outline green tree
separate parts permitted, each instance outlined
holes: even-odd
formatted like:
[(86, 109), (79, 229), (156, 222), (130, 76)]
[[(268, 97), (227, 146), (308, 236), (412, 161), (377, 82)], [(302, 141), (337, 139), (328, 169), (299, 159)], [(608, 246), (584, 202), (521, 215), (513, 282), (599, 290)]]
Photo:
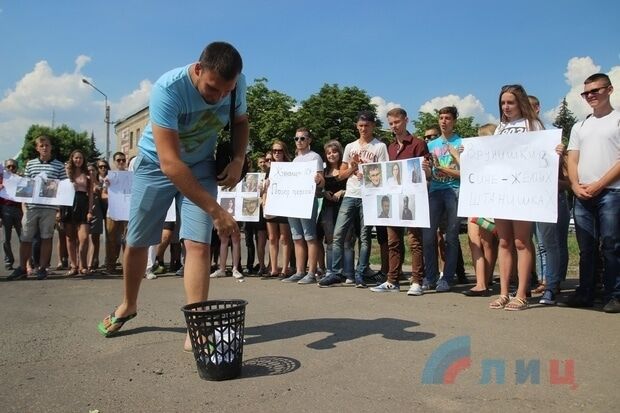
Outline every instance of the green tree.
[[(297, 126), (304, 126), (311, 130), (314, 137), (313, 146), (315, 151), (322, 154), (322, 148), (325, 142), (332, 139), (336, 139), (344, 145), (353, 141), (359, 137), (355, 125), (356, 115), (364, 109), (376, 114), (376, 107), (370, 102), (370, 98), (365, 91), (356, 87), (340, 87), (336, 84), (325, 84), (318, 93), (312, 95), (306, 100), (302, 102), (300, 110), (296, 114)], [(377, 122), (376, 135), (381, 136), (381, 122)]]
[(73, 150), (79, 149), (83, 151), (87, 159), (91, 160), (95, 159), (101, 155), (95, 145), (93, 137), (89, 137), (87, 132), (78, 132), (70, 128), (66, 124), (55, 128), (34, 124), (28, 130), (25, 137), (20, 157), (23, 162), (38, 157), (35, 147), (35, 139), (41, 135), (46, 135), (50, 137), (52, 141), (52, 156), (62, 162), (66, 161)]
[(274, 139), (279, 139), (286, 140), (287, 137), (293, 136), (296, 128), (295, 115), (293, 109), (296, 103), (295, 99), (285, 94), (278, 91), (269, 89), (267, 85), (268, 81), (266, 78), (254, 79), (254, 83), (248, 87), (247, 92), (248, 114), (250, 121), (250, 138), (249, 142), (252, 148), (252, 154), (255, 159), (269, 150)]
[[(415, 128), (414, 134), (419, 137), (423, 136), (426, 130), (434, 126), (438, 126), (438, 110), (434, 110), (434, 113), (422, 112), (418, 112), (418, 119), (412, 121)], [(455, 133), (464, 138), (478, 136), (477, 130), (480, 124), (474, 123), (473, 117), (459, 117), (456, 122), (455, 127)]]
[(567, 146), (570, 135), (570, 132), (573, 126), (577, 121), (576, 117), (574, 115), (568, 108), (566, 98), (564, 98), (561, 105), (557, 116), (553, 124), (557, 128), (562, 128), (562, 143)]

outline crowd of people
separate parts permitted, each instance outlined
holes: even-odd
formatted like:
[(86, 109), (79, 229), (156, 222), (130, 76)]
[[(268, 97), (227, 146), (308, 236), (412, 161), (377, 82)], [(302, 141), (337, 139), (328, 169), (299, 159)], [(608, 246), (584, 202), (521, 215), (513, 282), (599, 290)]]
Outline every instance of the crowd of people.
[[(244, 78), (241, 72), (241, 59), (236, 50), (226, 43), (213, 43), (204, 50), (199, 62), (168, 72), (155, 84), (150, 104), (152, 118), (140, 142), (140, 153), (136, 160), (129, 222), (107, 219), (107, 188), (115, 182), (107, 177), (110, 167), (104, 159), (88, 165), (82, 151), (73, 151), (66, 165), (51, 158), (51, 139), (42, 135), (35, 141), (39, 157), (28, 161), (24, 174), (31, 178), (45, 171), (48, 178), (70, 179), (77, 194), (72, 207), (27, 204), (24, 208), (14, 201), (2, 200), (5, 264), (11, 281), (33, 274), (40, 280), (48, 276), (54, 230), (58, 231), (59, 269), (64, 268), (67, 276), (85, 275), (99, 269), (100, 235), (106, 233), (104, 272), (116, 273), (122, 243), (127, 239), (124, 258), (125, 298), (121, 305), (99, 324), (99, 332), (109, 337), (135, 316), (140, 280), (165, 272), (164, 253), (169, 244), (172, 250), (168, 270), (184, 276), (188, 303), (204, 300), (209, 292), (203, 269), (211, 268), (209, 279), (227, 276), (228, 247), (232, 247), (231, 275), (239, 279), (250, 275), (280, 279), (283, 283), (316, 284), (322, 288), (349, 284), (378, 293), (400, 291), (405, 253), (408, 248), (412, 267), (407, 295), (420, 296), (430, 289), (440, 293), (450, 292), (455, 283), (467, 283), (459, 234), (460, 220), (457, 215), (460, 181), (459, 169), (463, 138), (455, 133), (458, 109), (450, 105), (438, 111), (438, 123), (419, 138), (407, 131), (408, 115), (402, 107), (390, 110), (386, 115), (393, 138), (388, 144), (374, 137), (375, 115), (367, 110), (359, 113), (355, 122), (359, 138), (343, 147), (338, 140), (328, 140), (320, 154), (312, 150), (313, 133), (301, 126), (290, 141), (275, 139), (268, 152), (257, 157), (255, 170), (266, 174), (263, 183), (243, 182), (261, 190), (260, 221), (238, 223), (215, 201), (216, 185), (234, 188), (240, 177), (248, 136)], [(467, 231), (476, 284), (462, 293), (469, 297), (491, 297), (496, 260), (499, 266), (499, 296), (489, 303), (489, 308), (516, 311), (528, 308), (532, 292), (541, 294), (539, 304), (554, 305), (567, 272), (569, 211), (572, 207), (579, 250), (579, 288), (562, 303), (572, 307), (592, 307), (600, 280), (605, 312), (620, 313), (620, 112), (611, 107), (610, 96), (614, 89), (608, 76), (598, 73), (585, 79), (583, 97), (593, 109), (593, 114), (573, 127), (568, 147), (558, 145), (558, 218), (556, 223), (537, 223), (488, 217), (468, 217)], [(364, 177), (359, 168), (362, 164), (406, 159), (423, 156), (422, 168), (427, 176), (430, 218), (430, 228), (374, 227), (382, 268), (375, 272), (369, 269), (373, 227), (364, 224), (361, 189)], [(309, 219), (265, 215), (261, 209), (268, 196), (270, 162), (316, 162), (316, 195)], [(519, 85), (507, 85), (499, 91), (499, 125), (487, 124), (479, 128), (479, 136), (520, 133), (545, 129), (538, 116), (539, 102)], [(173, 112), (186, 107), (215, 112), (222, 123), (235, 122), (235, 152), (230, 165), (215, 179), (208, 164), (217, 122), (205, 126), (199, 119)], [(197, 151), (190, 150), (181, 138), (198, 127), (206, 128)], [(163, 223), (163, 212), (176, 197), (178, 222)], [(126, 154), (117, 151), (112, 158), (117, 170), (126, 170)], [(12, 230), (20, 237), (20, 247), (17, 261), (11, 249)], [(231, 115), (228, 105), (218, 105), (234, 92), (238, 99)], [(245, 234), (247, 257), (245, 268), (241, 265), (241, 232)], [(11, 158), (4, 163), (8, 172), (17, 170), (17, 162)], [(569, 205), (567, 191), (574, 193), (574, 205)], [(391, 179), (400, 179), (400, 170), (393, 170)], [(171, 105), (178, 98), (185, 103)]]

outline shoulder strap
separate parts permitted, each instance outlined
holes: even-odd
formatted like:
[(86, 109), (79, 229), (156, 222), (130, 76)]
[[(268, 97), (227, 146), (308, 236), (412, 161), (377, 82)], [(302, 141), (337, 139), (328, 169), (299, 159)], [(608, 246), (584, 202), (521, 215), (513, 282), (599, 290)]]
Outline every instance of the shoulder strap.
[(231, 91), (230, 102), (229, 121), (229, 125), (230, 141), (232, 142), (233, 138), (234, 122), (236, 107), (236, 85), (235, 88)]

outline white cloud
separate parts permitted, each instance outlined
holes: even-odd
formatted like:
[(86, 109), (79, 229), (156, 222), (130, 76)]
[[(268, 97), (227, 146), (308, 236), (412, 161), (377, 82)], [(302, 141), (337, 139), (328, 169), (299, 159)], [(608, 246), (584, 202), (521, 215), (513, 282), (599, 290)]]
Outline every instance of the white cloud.
[(118, 119), (124, 118), (132, 114), (148, 105), (153, 84), (148, 80), (142, 80), (138, 88), (122, 98), (118, 103), (114, 104), (114, 112)]
[(377, 116), (382, 123), (385, 128), (388, 124), (387, 121), (387, 112), (394, 108), (399, 108), (402, 106), (398, 103), (388, 102), (383, 98), (379, 96), (375, 96), (370, 99), (370, 103), (376, 106)]
[[(52, 125), (52, 117), (55, 117), (55, 125), (66, 124), (70, 127), (79, 131), (94, 132), (100, 150), (105, 149), (104, 102), (100, 95), (88, 85), (82, 83), (82, 78), (87, 77), (82, 72), (84, 68), (91, 60), (90, 56), (80, 55), (74, 61), (74, 69), (68, 73), (55, 74), (48, 62), (43, 60), (35, 64), (33, 69), (16, 82), (14, 87), (5, 91), (0, 99), (0, 141), (3, 145), (0, 150), (0, 160), (14, 156), (21, 148), (27, 130), (33, 124)], [(111, 117), (112, 121), (118, 120), (121, 115), (125, 116), (147, 105), (152, 85), (149, 80), (142, 80), (137, 88), (118, 100), (110, 102), (112, 113)], [(115, 140), (113, 126), (111, 124), (111, 150), (115, 149)]]
[[(577, 119), (583, 119), (592, 111), (588, 104), (581, 98), (580, 93), (583, 92), (583, 81), (592, 74), (601, 72), (601, 65), (596, 65), (591, 57), (572, 57), (567, 64), (567, 69), (565, 73), (565, 80), (569, 87), (566, 97), (568, 107)], [(556, 107), (543, 113), (542, 119), (546, 124), (551, 125), (554, 121), (558, 113), (563, 98), (559, 98)], [(610, 78), (613, 85), (620, 85), (620, 66), (614, 66), (606, 73)], [(616, 108), (620, 108), (620, 93), (614, 92), (611, 96), (611, 104)]]
[(470, 94), (462, 98), (457, 95), (449, 95), (434, 98), (420, 106), (419, 112), (433, 113), (434, 109), (440, 109), (443, 107), (453, 105), (457, 107), (460, 117), (473, 117), (475, 122), (482, 123), (497, 123), (498, 119), (492, 115), (486, 112), (484, 107), (478, 98)]

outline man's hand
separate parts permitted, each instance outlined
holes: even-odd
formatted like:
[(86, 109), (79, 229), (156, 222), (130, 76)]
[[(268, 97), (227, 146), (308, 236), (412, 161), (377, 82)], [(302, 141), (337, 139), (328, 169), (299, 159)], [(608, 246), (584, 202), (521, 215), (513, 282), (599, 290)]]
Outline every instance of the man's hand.
[(600, 194), (604, 187), (601, 186), (598, 181), (592, 183), (587, 185), (583, 185), (583, 186), (585, 190), (590, 196), (591, 197), (595, 197)]
[(223, 209), (224, 208), (219, 207), (216, 213), (212, 215), (213, 223), (214, 227), (220, 236), (229, 236), (234, 233), (240, 231), (237, 223), (230, 214)]
[(578, 184), (576, 185), (572, 185), (572, 189), (575, 196), (580, 199), (585, 200), (592, 198), (592, 196), (587, 190), (587, 185)]
[(240, 179), (243, 166), (244, 162), (244, 158), (234, 158), (224, 169), (221, 174), (217, 176), (218, 184), (219, 185), (227, 189), (231, 189), (236, 186)]

